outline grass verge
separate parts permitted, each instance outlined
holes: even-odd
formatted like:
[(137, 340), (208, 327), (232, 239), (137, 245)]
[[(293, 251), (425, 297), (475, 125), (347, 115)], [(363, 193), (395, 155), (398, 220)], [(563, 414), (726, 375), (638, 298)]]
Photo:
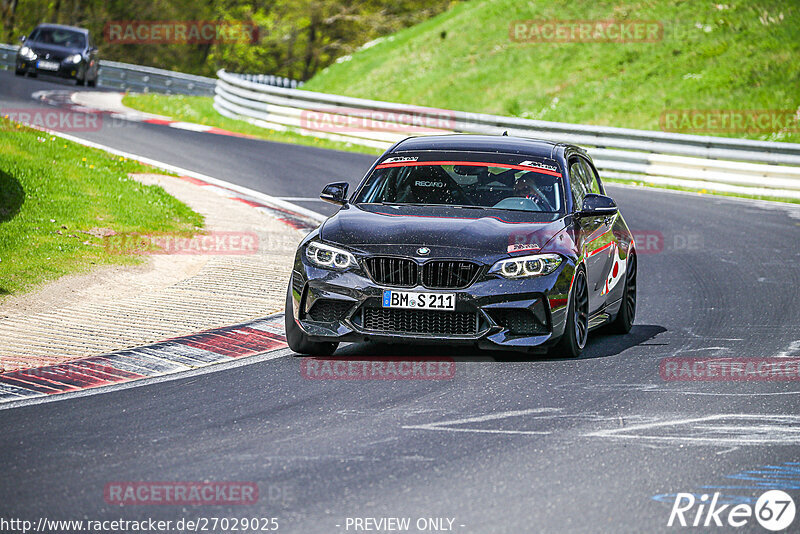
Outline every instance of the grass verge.
[(123, 233), (193, 235), (203, 224), (203, 218), (159, 187), (143, 185), (128, 177), (129, 173), (152, 172), (152, 168), (31, 129), (0, 118), (0, 299), (27, 291), (40, 284), (71, 273), (84, 272), (93, 265), (110, 264), (130, 264), (141, 261), (141, 256), (110, 254), (104, 246), (103, 235)]
[[(589, 2), (550, 0), (523, 3), (518, 0), (474, 0), (460, 3), (443, 14), (381, 40), (329, 66), (305, 84), (304, 89), (415, 105), (571, 123), (660, 130), (667, 110), (782, 110), (790, 117), (800, 106), (800, 3), (770, 0), (727, 0), (721, 3), (678, 0), (600, 0)], [(528, 42), (536, 26), (524, 21), (556, 22), (574, 20), (592, 22), (614, 20), (624, 22), (655, 21), (664, 31), (651, 41), (602, 42), (579, 38), (572, 42), (546, 42)], [(762, 132), (683, 132), (800, 143), (800, 130), (796, 119), (790, 123), (767, 124)]]

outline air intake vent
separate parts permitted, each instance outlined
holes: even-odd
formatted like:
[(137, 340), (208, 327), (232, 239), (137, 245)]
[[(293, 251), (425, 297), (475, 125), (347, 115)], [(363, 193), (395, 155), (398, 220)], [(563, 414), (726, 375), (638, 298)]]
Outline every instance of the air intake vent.
[(538, 318), (527, 309), (496, 309), (489, 312), (494, 321), (508, 330), (511, 335), (530, 335), (545, 334), (549, 331), (544, 321)]
[(367, 259), (365, 263), (372, 279), (378, 284), (401, 287), (414, 287), (418, 281), (418, 265), (413, 261), (408, 259), (389, 257), (373, 257)]
[(440, 335), (474, 335), (477, 331), (477, 314), (473, 312), (440, 311), (432, 310), (417, 310), (365, 307), (364, 312), (364, 323), (363, 327), (367, 330), (390, 333), (404, 333)]
[(423, 285), (428, 288), (435, 289), (460, 289), (468, 287), (473, 281), (479, 270), (479, 266), (475, 263), (460, 261), (435, 260), (424, 263), (423, 270)]
[(328, 299), (318, 299), (313, 305), (308, 315), (311, 320), (327, 322), (337, 322), (343, 320), (348, 310), (355, 304), (347, 301)]

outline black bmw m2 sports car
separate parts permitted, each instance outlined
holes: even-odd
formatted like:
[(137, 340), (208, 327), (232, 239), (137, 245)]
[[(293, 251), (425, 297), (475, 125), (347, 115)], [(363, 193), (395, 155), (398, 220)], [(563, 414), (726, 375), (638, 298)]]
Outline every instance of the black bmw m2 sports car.
[(612, 332), (628, 333), (636, 312), (636, 256), (633, 238), (614, 201), (607, 195), (591, 159), (583, 149), (573, 145), (504, 136), (451, 135), (410, 138), (396, 144), (378, 159), (349, 199), (347, 182), (326, 185), (320, 197), (342, 207), (302, 241), (296, 255), (286, 301), (286, 333), (290, 348), (298, 353), (322, 355), (333, 353), (339, 342), (380, 341), (384, 342), (467, 344), (487, 349), (542, 351), (573, 357), (580, 355), (591, 329), (605, 325)]

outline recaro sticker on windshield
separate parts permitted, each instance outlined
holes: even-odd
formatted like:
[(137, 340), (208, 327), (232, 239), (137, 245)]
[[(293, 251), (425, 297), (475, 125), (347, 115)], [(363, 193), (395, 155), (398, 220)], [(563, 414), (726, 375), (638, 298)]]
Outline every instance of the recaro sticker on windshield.
[(380, 163), (383, 164), (392, 163), (403, 162), (414, 161), (418, 161), (418, 157), (393, 157), (385, 160)]
[(544, 163), (527, 160), (518, 164), (524, 166), (542, 169), (553, 171), (557, 171), (557, 167), (553, 165), (549, 165)]

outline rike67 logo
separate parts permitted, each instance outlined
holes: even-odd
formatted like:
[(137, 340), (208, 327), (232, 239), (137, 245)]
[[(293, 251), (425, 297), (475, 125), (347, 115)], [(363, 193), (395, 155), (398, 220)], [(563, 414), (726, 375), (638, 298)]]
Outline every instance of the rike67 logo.
[(731, 527), (738, 528), (750, 524), (754, 518), (763, 528), (775, 532), (787, 529), (794, 521), (796, 510), (794, 501), (790, 495), (780, 490), (771, 490), (762, 494), (757, 500), (754, 506), (744, 503), (740, 503), (733, 506), (729, 504), (718, 504), (720, 497), (720, 492), (712, 495), (702, 494), (699, 499), (692, 493), (678, 493), (675, 498), (667, 526), (696, 527)]

